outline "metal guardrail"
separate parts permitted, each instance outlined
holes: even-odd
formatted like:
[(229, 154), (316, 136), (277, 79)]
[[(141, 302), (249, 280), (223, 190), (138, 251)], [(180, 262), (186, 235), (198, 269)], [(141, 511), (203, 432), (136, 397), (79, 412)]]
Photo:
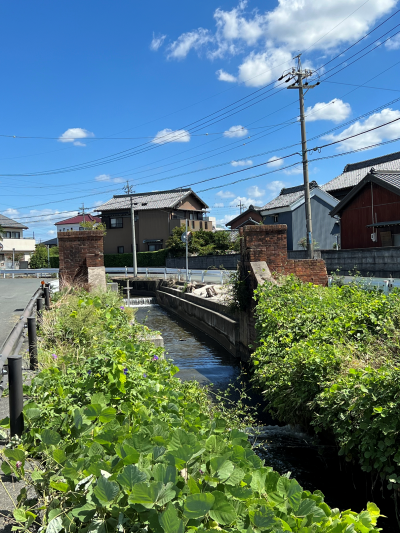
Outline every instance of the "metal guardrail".
[[(44, 307), (50, 309), (50, 288), (42, 282), (42, 286), (34, 293), (24, 311), (6, 339), (2, 346), (0, 356), (0, 371), (2, 375), (8, 374), (9, 390), (10, 436), (21, 435), (24, 427), (23, 420), (23, 387), (22, 364), (22, 355), (18, 354), (25, 338), (24, 333), (25, 328), (27, 325), (29, 347), (30, 369), (33, 370), (37, 367), (37, 343), (36, 332), (37, 322), (36, 317), (32, 315), (34, 311), (35, 303), (37, 308), (37, 317), (39, 322)], [(4, 366), (7, 366), (7, 372), (4, 372)]]
[[(213, 283), (223, 283), (228, 280), (232, 272), (233, 271), (211, 269), (207, 270), (193, 269), (188, 269), (188, 281), (191, 282), (193, 277), (200, 278), (202, 282), (213, 279)], [(137, 270), (139, 274), (144, 274), (146, 278), (153, 275), (161, 276), (165, 279), (172, 276), (176, 277), (180, 281), (186, 280), (186, 269), (181, 269), (161, 267), (139, 267)], [(126, 277), (129, 273), (133, 273), (133, 267), (106, 267), (106, 273), (123, 273)]]
[(14, 279), (15, 275), (23, 274), (28, 275), (36, 274), (36, 277), (40, 279), (41, 275), (54, 274), (59, 275), (59, 268), (45, 268), (43, 269), (0, 269), (0, 276), (6, 279), (6, 274), (10, 274)]

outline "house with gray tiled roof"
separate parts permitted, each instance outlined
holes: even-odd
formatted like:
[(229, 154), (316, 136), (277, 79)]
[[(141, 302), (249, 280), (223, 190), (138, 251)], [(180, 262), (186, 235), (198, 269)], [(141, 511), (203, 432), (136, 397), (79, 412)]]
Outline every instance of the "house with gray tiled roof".
[(99, 206), (96, 210), (100, 212), (100, 216), (107, 229), (104, 241), (104, 253), (108, 254), (125, 253), (132, 253), (132, 247), (131, 198), (135, 214), (135, 231), (137, 251), (154, 251), (164, 248), (167, 240), (176, 226), (185, 226), (187, 218), (190, 231), (196, 231), (201, 229), (212, 232), (212, 222), (204, 220), (204, 216), (208, 207), (206, 203), (195, 193), (190, 189), (175, 189), (172, 190), (120, 195), (116, 195), (110, 200)]
[[(306, 223), (305, 204), (304, 185), (287, 188), (283, 188), (278, 196), (263, 206), (260, 210), (264, 224), (287, 224), (287, 240), (288, 250), (298, 250), (302, 248), (297, 243), (306, 236)], [(331, 249), (338, 243), (339, 229), (338, 219), (330, 217), (330, 211), (338, 204), (338, 200), (318, 186), (319, 185), (314, 180), (310, 184), (310, 193), (313, 231), (313, 238), (318, 244), (320, 249)]]
[(250, 205), (248, 209), (237, 216), (227, 223), (225, 225), (232, 230), (249, 225), (255, 225), (259, 224), (263, 221), (263, 217), (261, 216), (260, 211), (261, 207)]
[(366, 176), (372, 167), (378, 171), (383, 170), (400, 171), (400, 152), (397, 152), (355, 163), (346, 165), (343, 171), (343, 173), (321, 186), (321, 189), (329, 193), (341, 201), (352, 189), (354, 187), (360, 183), (362, 179)]
[(368, 248), (400, 246), (400, 171), (390, 170), (379, 170), (372, 168), (367, 174), (335, 207), (331, 212), (331, 216), (340, 216), (341, 222), (341, 244), (343, 249)]

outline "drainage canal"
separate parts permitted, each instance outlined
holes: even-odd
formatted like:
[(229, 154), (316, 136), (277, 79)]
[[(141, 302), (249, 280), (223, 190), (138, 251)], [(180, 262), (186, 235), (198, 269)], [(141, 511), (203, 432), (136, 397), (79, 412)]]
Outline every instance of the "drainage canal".
[[(260, 408), (259, 413), (259, 423), (263, 428), (257, 440), (260, 444), (257, 452), (265, 460), (265, 464), (272, 467), (281, 474), (291, 472), (291, 477), (296, 478), (303, 488), (310, 491), (321, 490), (328, 505), (344, 510), (349, 508), (358, 512), (365, 508), (368, 501), (374, 501), (388, 518), (379, 520), (385, 533), (399, 532), (395, 517), (394, 503), (386, 492), (386, 499), (381, 498), (379, 486), (371, 494), (371, 478), (366, 474), (361, 472), (358, 465), (347, 464), (338, 455), (338, 449), (329, 441), (320, 440), (293, 427), (280, 425)], [(136, 317), (137, 322), (147, 325), (150, 329), (159, 331), (163, 337), (166, 354), (181, 369), (178, 375), (183, 379), (194, 379), (203, 384), (213, 383), (216, 388), (225, 388), (241, 374), (240, 364), (218, 344), (207, 336), (154, 303), (153, 298), (136, 298), (134, 304), (137, 308)], [(263, 401), (254, 392), (254, 405)]]

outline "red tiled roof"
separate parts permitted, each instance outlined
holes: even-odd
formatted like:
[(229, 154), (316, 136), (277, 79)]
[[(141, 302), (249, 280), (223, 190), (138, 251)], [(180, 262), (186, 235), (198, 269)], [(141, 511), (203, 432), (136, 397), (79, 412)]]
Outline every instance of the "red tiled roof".
[(55, 223), (55, 225), (70, 224), (77, 224), (83, 222), (84, 217), (86, 222), (90, 221), (93, 222), (101, 223), (101, 219), (98, 217), (93, 216), (89, 214), (84, 214), (86, 215), (78, 215), (74, 217)]

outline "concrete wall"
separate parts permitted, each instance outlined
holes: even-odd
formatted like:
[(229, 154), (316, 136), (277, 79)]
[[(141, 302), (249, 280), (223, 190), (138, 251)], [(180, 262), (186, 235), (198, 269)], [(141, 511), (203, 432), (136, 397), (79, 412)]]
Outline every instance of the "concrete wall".
[[(203, 256), (189, 257), (189, 269), (207, 270), (214, 266), (218, 269), (236, 270), (240, 258), (240, 254), (230, 254), (228, 255), (217, 255)], [(185, 269), (185, 256), (180, 258), (166, 258), (166, 268), (176, 268)]]
[[(347, 275), (355, 270), (366, 276), (371, 275), (375, 277), (400, 277), (400, 247), (381, 247), (365, 249), (363, 248), (351, 250), (317, 250), (315, 255), (319, 255), (325, 262), (328, 273), (336, 272), (338, 270), (340, 275)], [(305, 251), (293, 251), (288, 253), (289, 258), (296, 259), (303, 259), (307, 256)]]

